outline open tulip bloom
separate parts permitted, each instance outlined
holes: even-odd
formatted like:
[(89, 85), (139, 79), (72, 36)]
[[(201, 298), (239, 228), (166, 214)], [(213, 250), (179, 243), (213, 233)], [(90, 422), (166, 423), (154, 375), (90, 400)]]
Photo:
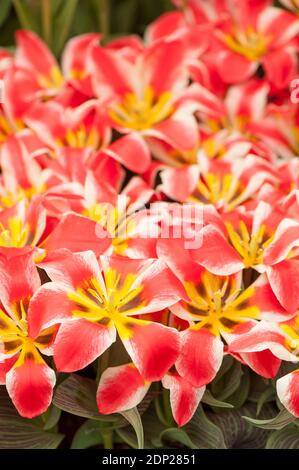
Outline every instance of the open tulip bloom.
[(269, 0), (175, 1), (176, 10), (163, 14), (146, 29), (144, 40), (134, 35), (103, 42), (101, 34), (87, 33), (68, 40), (59, 62), (45, 43), (33, 31), (17, 31), (15, 52), (0, 50), (0, 79), (6, 94), (0, 106), (0, 380), (18, 413), (24, 418), (46, 417), (63, 383), (77, 376), (93, 382), (93, 392), (99, 416), (123, 413), (138, 406), (155, 410), (162, 426), (185, 426), (199, 409), (199, 402), (212, 406), (213, 416), (221, 406), (232, 406), (232, 393), (225, 403), (212, 396), (226, 373), (229, 361), (246, 371), (240, 380), (243, 387), (248, 376), (274, 387), (262, 397), (299, 418), (299, 306), (299, 101), (298, 68), (299, 1), (281, 0), (279, 5)]

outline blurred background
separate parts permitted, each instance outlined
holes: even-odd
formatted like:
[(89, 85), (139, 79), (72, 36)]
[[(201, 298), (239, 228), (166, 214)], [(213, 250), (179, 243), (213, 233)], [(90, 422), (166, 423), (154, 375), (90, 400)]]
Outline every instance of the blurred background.
[(14, 48), (14, 32), (21, 28), (32, 30), (39, 34), (48, 44), (58, 58), (65, 43), (69, 37), (87, 32), (103, 32), (107, 40), (131, 33), (143, 34), (146, 26), (163, 13), (174, 8), (170, 0), (0, 0), (0, 46)]

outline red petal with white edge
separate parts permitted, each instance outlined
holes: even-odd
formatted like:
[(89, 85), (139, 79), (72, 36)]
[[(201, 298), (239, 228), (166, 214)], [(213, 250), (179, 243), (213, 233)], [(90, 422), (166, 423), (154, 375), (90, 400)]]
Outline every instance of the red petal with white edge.
[(185, 151), (191, 151), (195, 149), (198, 143), (198, 130), (196, 121), (194, 117), (182, 111), (183, 112), (178, 112), (171, 117), (153, 126), (152, 129), (144, 131), (144, 135), (157, 138), (166, 142), (173, 147)]
[(62, 64), (62, 69), (65, 77), (70, 80), (74, 78), (74, 72), (80, 72), (85, 71), (89, 48), (93, 43), (97, 43), (101, 39), (101, 34), (95, 33), (88, 33), (73, 38), (68, 41), (64, 49), (61, 60)]
[(131, 64), (114, 51), (108, 50), (97, 45), (92, 47), (91, 56), (90, 67), (94, 90), (98, 96), (109, 99), (124, 95), (124, 94), (132, 91), (132, 86), (130, 82), (130, 78), (135, 76), (133, 68)]
[(279, 225), (276, 231), (274, 238), (269, 246), (265, 249), (263, 258), (264, 264), (268, 265), (272, 265), (277, 263), (286, 259), (290, 252), (292, 248), (299, 246), (299, 224), (297, 221), (290, 219), (284, 219)]
[(3, 362), (0, 362), (0, 385), (5, 385), (6, 383), (6, 375), (13, 366), (16, 361), (18, 357), (18, 354), (14, 356), (4, 360)]
[(114, 159), (125, 166), (127, 168), (137, 173), (143, 173), (147, 170), (149, 166), (151, 161), (151, 157), (149, 149), (145, 141), (139, 134), (135, 133), (130, 133), (130, 134), (120, 138), (114, 142), (100, 154), (102, 155), (106, 155)]
[(291, 39), (296, 37), (299, 32), (299, 26), (298, 19), (295, 15), (280, 8), (268, 7), (262, 13), (259, 17), (258, 22), (258, 28), (257, 30), (262, 32), (265, 37), (271, 37), (271, 47), (272, 49), (280, 47)]
[(170, 390), (170, 400), (173, 416), (176, 422), (179, 426), (183, 426), (192, 418), (205, 391), (205, 386), (201, 387), (194, 387), (186, 380), (176, 373), (168, 373), (162, 378), (162, 383), (165, 388)]
[(66, 248), (73, 252), (78, 252), (88, 250), (93, 250), (97, 256), (104, 253), (108, 249), (111, 244), (111, 239), (107, 231), (101, 226), (94, 221), (74, 213), (70, 213), (63, 216), (58, 224), (46, 240), (42, 242), (41, 247), (48, 251), (62, 248)]
[(4, 255), (0, 255), (0, 298), (7, 311), (11, 311), (11, 305), (15, 302), (32, 296), (35, 291), (40, 287), (40, 280), (38, 272), (33, 260), (33, 251), (23, 253), (19, 256), (7, 257)]
[(249, 79), (255, 72), (257, 68), (258, 64), (249, 60), (241, 55), (233, 52), (229, 50), (222, 50), (217, 56), (217, 62), (219, 65), (218, 69), (220, 77), (224, 82), (229, 83), (239, 83)]
[(212, 381), (221, 365), (223, 357), (223, 344), (220, 338), (215, 336), (206, 329), (203, 328), (199, 330), (194, 330), (190, 329), (186, 330), (181, 333), (181, 353), (176, 363), (176, 367), (180, 375), (194, 386), (197, 387), (201, 387)]
[(53, 74), (53, 67), (58, 67), (56, 60), (44, 42), (40, 40), (38, 36), (32, 32), (23, 30), (21, 30), (16, 32), (17, 48), (15, 58), (16, 65), (21, 68), (30, 69), (39, 75), (46, 77), (51, 76), (51, 71)]
[(68, 299), (65, 289), (58, 284), (49, 281), (40, 287), (30, 301), (28, 312), (28, 330), (30, 338), (36, 338), (43, 329), (47, 328), (70, 318), (74, 305), (72, 301)]
[(116, 367), (110, 367), (104, 371), (100, 379), (96, 397), (99, 412), (105, 414), (109, 414), (123, 411), (131, 409), (139, 404), (147, 393), (150, 384), (145, 381), (133, 364), (126, 364)]
[(28, 127), (34, 131), (38, 135), (42, 142), (52, 148), (57, 146), (57, 141), (64, 139), (67, 131), (67, 125), (68, 125), (65, 111), (62, 105), (54, 101), (50, 101), (46, 103), (36, 102), (32, 104), (24, 119)]
[(286, 49), (279, 49), (271, 53), (266, 56), (263, 61), (263, 65), (265, 69), (267, 75), (267, 79), (275, 85), (278, 89), (288, 86), (292, 78), (296, 75), (297, 61), (296, 56), (293, 51), (289, 51)]
[[(294, 312), (298, 309), (299, 305), (299, 298), (298, 294), (299, 290), (299, 259), (289, 259), (281, 262), (273, 266), (267, 270), (268, 277), (270, 285), (275, 295), (283, 307), (289, 312)], [(291, 289), (290, 286), (290, 281), (291, 283)]]
[(212, 273), (218, 275), (228, 275), (236, 273), (243, 269), (244, 265), (236, 250), (230, 245), (219, 230), (210, 225), (208, 225), (202, 229), (201, 233), (202, 239), (202, 243), (200, 247), (195, 249), (190, 250), (190, 254), (194, 261), (195, 261), (206, 268)]
[(234, 339), (229, 343), (228, 352), (244, 354), (243, 353), (259, 352), (269, 350), (279, 359), (289, 361), (298, 361), (298, 358), (293, 354), (289, 352), (285, 346), (285, 337), (282, 331), (275, 323), (261, 321), (249, 331), (242, 334), (236, 335)]
[(162, 15), (156, 20), (148, 26), (145, 34), (148, 42), (153, 42), (158, 39), (165, 37), (167, 37), (171, 34), (176, 33), (179, 28), (185, 26), (185, 19), (183, 13), (176, 11), (168, 12)]
[(78, 253), (73, 253), (65, 249), (59, 249), (48, 254), (42, 261), (38, 263), (38, 266), (45, 270), (52, 281), (57, 282), (62, 286), (63, 286), (67, 289), (75, 289), (91, 278), (95, 278), (99, 280), (103, 286), (101, 271), (95, 254), (91, 251), (86, 251)]
[(242, 360), (258, 374), (266, 378), (274, 378), (278, 371), (281, 364), (281, 360), (275, 356), (270, 350), (264, 350), (264, 351), (249, 353), (245, 353), (241, 354)]
[(141, 312), (145, 313), (149, 313), (161, 310), (174, 304), (179, 300), (188, 298), (182, 284), (166, 265), (162, 260), (155, 260), (150, 267), (143, 272), (138, 279), (138, 284), (142, 284), (143, 288), (141, 292), (141, 298), (147, 303)]
[(24, 144), (21, 139), (13, 135), (14, 136), (9, 137), (3, 145), (1, 151), (1, 166), (5, 189), (12, 193), (17, 192), (20, 187), (24, 189), (29, 189), (33, 186), (37, 186), (41, 184), (40, 177), (41, 171), (37, 163), (29, 154)]
[(251, 121), (256, 121), (262, 119), (264, 116), (269, 90), (269, 85), (265, 82), (253, 79), (242, 84), (230, 87), (226, 95), (225, 102), (230, 119), (234, 120), (237, 115), (244, 119), (244, 117), (251, 118)]
[(179, 335), (176, 330), (157, 323), (128, 318), (124, 325), (128, 329), (124, 334), (123, 327), (118, 331), (126, 349), (141, 374), (146, 380), (153, 381), (157, 381), (161, 379), (174, 363), (179, 355), (180, 347)]
[(277, 389), (277, 393), (278, 397), (281, 402), (287, 409), (287, 410), (298, 418), (299, 416), (299, 370), (294, 370), (296, 371), (290, 373), (283, 377), (278, 380), (276, 385)]
[(25, 359), (25, 362), (18, 366), (13, 367), (6, 375), (6, 385), (8, 393), (20, 415), (27, 418), (33, 418), (41, 414), (46, 411), (50, 404), (52, 399), (53, 390), (56, 380), (54, 371), (47, 366), (46, 363), (37, 361), (37, 362), (33, 359)]
[(87, 366), (102, 354), (116, 339), (116, 332), (114, 326), (109, 327), (96, 323), (90, 322), (84, 319), (80, 319), (68, 322), (61, 325), (55, 340), (54, 347), (54, 358), (57, 369), (64, 372), (73, 372), (81, 369)]
[(180, 202), (185, 202), (186, 200), (195, 189), (199, 179), (199, 175), (200, 171), (198, 165), (190, 165), (186, 166), (182, 166), (181, 168), (168, 168), (161, 172), (161, 177), (162, 183), (156, 188), (161, 190), (169, 197)]
[(155, 96), (159, 96), (164, 92), (168, 92), (178, 85), (179, 85), (182, 80), (187, 77), (186, 70), (184, 62), (184, 58), (186, 50), (185, 42), (181, 39), (170, 40), (168, 39), (155, 43), (147, 49), (143, 57), (142, 64), (143, 72), (145, 75), (147, 84), (151, 86), (155, 92)]
[(268, 281), (266, 274), (262, 274), (249, 288), (253, 288), (252, 295), (248, 300), (248, 306), (257, 307), (260, 313), (259, 317), (264, 320), (279, 322), (280, 321), (285, 321), (294, 315), (295, 309), (289, 312), (284, 308), (278, 300), (279, 300)]
[(169, 238), (171, 239), (159, 239), (157, 243), (157, 253), (160, 259), (164, 260), (176, 276), (182, 281), (191, 281), (198, 282), (204, 269), (191, 259), (190, 251), (185, 249), (184, 245), (185, 241), (182, 239)]

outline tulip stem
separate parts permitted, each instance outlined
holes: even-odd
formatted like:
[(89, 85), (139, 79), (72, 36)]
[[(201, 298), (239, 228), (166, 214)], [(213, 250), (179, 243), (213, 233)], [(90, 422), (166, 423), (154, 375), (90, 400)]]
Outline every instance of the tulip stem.
[(109, 430), (102, 430), (101, 432), (103, 440), (103, 443), (104, 449), (113, 449), (113, 431)]
[(41, 9), (42, 20), (43, 36), (49, 47), (51, 46), (52, 26), (51, 22), (52, 18), (51, 4), (51, 0), (42, 0)]
[(110, 32), (110, 11), (109, 0), (100, 0), (99, 11), (99, 20), (101, 32), (103, 33), (104, 39), (105, 37), (106, 39)]

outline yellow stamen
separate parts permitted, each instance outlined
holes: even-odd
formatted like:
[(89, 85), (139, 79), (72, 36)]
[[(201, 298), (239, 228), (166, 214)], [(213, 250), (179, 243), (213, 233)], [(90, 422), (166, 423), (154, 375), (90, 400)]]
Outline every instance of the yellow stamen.
[(151, 128), (155, 124), (164, 120), (172, 114), (174, 110), (171, 101), (171, 92), (165, 92), (156, 98), (154, 95), (154, 90), (149, 86), (145, 88), (142, 98), (133, 93), (127, 93), (122, 102), (111, 107), (109, 114), (110, 118), (118, 124), (127, 128), (137, 130), (143, 130)]
[(266, 37), (261, 34), (257, 32), (250, 26), (246, 31), (242, 31), (237, 29), (234, 33), (230, 35), (228, 34), (224, 36), (224, 41), (229, 48), (233, 51), (245, 57), (251, 61), (255, 61), (259, 59), (264, 56), (267, 52), (271, 37)]

